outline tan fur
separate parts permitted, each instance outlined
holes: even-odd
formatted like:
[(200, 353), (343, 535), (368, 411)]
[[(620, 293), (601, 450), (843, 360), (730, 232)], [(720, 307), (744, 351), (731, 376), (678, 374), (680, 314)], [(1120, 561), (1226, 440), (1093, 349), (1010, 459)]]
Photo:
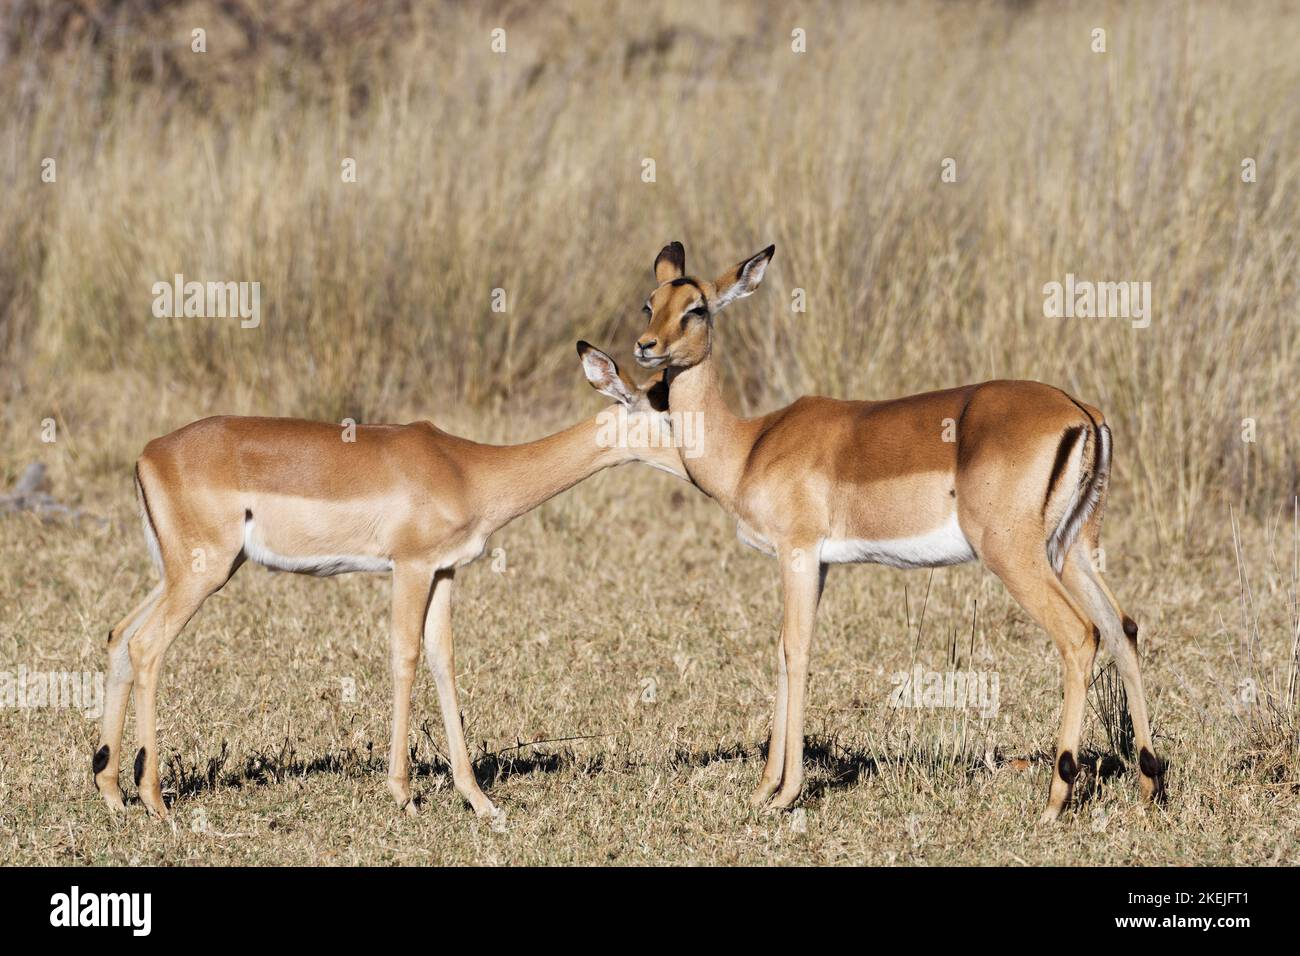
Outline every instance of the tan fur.
[[(777, 699), (767, 765), (753, 801), (786, 808), (798, 797), (802, 781), (803, 712), (809, 648), (826, 565), (819, 563), (830, 542), (901, 543), (939, 533), (954, 518), (972, 552), (1000, 577), (1014, 596), (1055, 641), (1065, 663), (1065, 701), (1057, 747), (1058, 767), (1076, 763), (1087, 681), (1100, 629), (1120, 663), (1131, 700), (1137, 743), (1154, 757), (1134, 647), (1117, 627), (1125, 616), (1090, 564), (1104, 502), (1106, 475), (1092, 476), (1103, 415), (1057, 389), (1036, 382), (995, 381), (884, 401), (861, 402), (808, 397), (756, 419), (738, 419), (722, 399), (712, 347), (713, 316), (726, 304), (754, 292), (774, 251), (772, 246), (709, 282), (685, 276), (684, 251), (676, 242), (659, 254), (654, 271), (659, 284), (647, 299), (648, 323), (635, 348), (638, 363), (667, 373), (671, 414), (700, 416), (704, 454), (682, 458), (689, 478), (737, 519), (742, 538), (780, 557), (787, 605), (779, 658)], [(1082, 513), (1082, 540), (1069, 547), (1066, 574), (1058, 576), (1048, 561), (1047, 542), (1064, 520)], [(1045, 818), (1056, 818), (1068, 799), (1072, 782), (1055, 771)], [(1088, 437), (1061, 459), (1058, 453), (1066, 430), (1082, 428)], [(1090, 491), (1098, 502), (1092, 512), (1078, 505)], [(1153, 793), (1157, 782), (1142, 774), (1143, 791)], [(951, 562), (926, 559), (914, 567)], [(706, 314), (689, 314), (702, 304)]]
[[(599, 416), (537, 441), (513, 446), (489, 446), (448, 434), (430, 423), (355, 426), (355, 441), (345, 441), (341, 426), (293, 419), (217, 417), (196, 422), (148, 443), (136, 467), (148, 525), (159, 543), (162, 583), (112, 630), (108, 648), (110, 672), (99, 747), (107, 747), (107, 762), (95, 774), (95, 783), (111, 808), (123, 806), (118, 771), (127, 698), (135, 687), (138, 744), (144, 755), (137, 763), (140, 798), (155, 815), (166, 815), (159, 777), (155, 701), (163, 653), (208, 596), (222, 587), (244, 560), (266, 551), (290, 562), (339, 555), (393, 569), (392, 621), (393, 719), (388, 785), (397, 803), (412, 812), (407, 741), (412, 683), (422, 641), (437, 687), (456, 788), (480, 816), (495, 812), (474, 778), (460, 719), (450, 625), (450, 597), (456, 569), (479, 556), (493, 531), (601, 469), (638, 459), (684, 477), (678, 452), (668, 442), (647, 448), (601, 447)], [(663, 425), (646, 390), (631, 386), (608, 357), (583, 343), (579, 347), (590, 382), (629, 411)], [(308, 573), (335, 573), (332, 565)]]

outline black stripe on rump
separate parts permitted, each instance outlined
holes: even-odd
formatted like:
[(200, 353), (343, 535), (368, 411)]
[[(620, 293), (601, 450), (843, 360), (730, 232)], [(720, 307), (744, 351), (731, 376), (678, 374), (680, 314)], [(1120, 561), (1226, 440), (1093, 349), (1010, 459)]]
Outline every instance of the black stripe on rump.
[(1056, 485), (1064, 470), (1075, 445), (1088, 426), (1080, 425), (1067, 429), (1062, 436), (1051, 471), (1043, 506), (1043, 514), (1045, 515)]

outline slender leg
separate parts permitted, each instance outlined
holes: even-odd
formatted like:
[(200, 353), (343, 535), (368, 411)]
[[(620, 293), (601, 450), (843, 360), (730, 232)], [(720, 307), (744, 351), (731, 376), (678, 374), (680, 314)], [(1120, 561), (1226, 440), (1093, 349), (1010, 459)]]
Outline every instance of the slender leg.
[(104, 710), (102, 715), (100, 737), (92, 763), (93, 777), (96, 787), (109, 807), (115, 811), (124, 808), (123, 796), (118, 782), (121, 747), (125, 716), (133, 683), (133, 671), (131, 666), (128, 643), (162, 595), (164, 588), (160, 582), (135, 608), (110, 631), (107, 651), (109, 664)]
[(180, 576), (174, 585), (169, 577), (163, 594), (144, 622), (128, 642), (129, 662), (135, 680), (137, 753), (135, 761), (135, 778), (141, 800), (150, 812), (162, 819), (168, 815), (161, 791), (156, 731), (156, 693), (160, 667), (166, 650), (209, 595), (221, 587), (226, 578), (224, 574), (217, 580)]
[(1047, 806), (1042, 816), (1044, 822), (1053, 821), (1059, 816), (1069, 799), (1078, 769), (1077, 757), (1086, 700), (1087, 683), (1099, 641), (1099, 630), (1048, 565), (1043, 554), (1012, 562), (1004, 562), (986, 555), (985, 561), (1003, 581), (1012, 595), (1052, 638), (1063, 658), (1064, 699), (1054, 767)]
[(775, 809), (789, 808), (800, 795), (803, 777), (804, 715), (810, 647), (826, 568), (811, 556), (816, 553), (814, 548), (804, 548), (797, 552), (797, 557), (782, 553), (784, 603), (783, 651), (785, 656), (787, 692), (784, 761), (781, 785), (770, 806)]
[(1139, 784), (1142, 795), (1149, 801), (1158, 802), (1164, 799), (1163, 766), (1157, 758), (1152, 740), (1142, 678), (1139, 665), (1137, 642), (1138, 629), (1136, 623), (1126, 615), (1092, 564), (1086, 547), (1076, 544), (1067, 558), (1063, 572), (1063, 582), (1098, 624), (1104, 641), (1119, 670), (1125, 686), (1129, 712), (1133, 723), (1135, 740), (1139, 753)]
[(781, 783), (785, 759), (788, 683), (788, 675), (784, 645), (784, 625), (776, 649), (778, 676), (774, 710), (769, 738), (768, 751), (764, 769), (759, 784), (750, 797), (751, 805), (756, 807), (765, 804), (777, 791)]
[(154, 606), (164, 591), (164, 584), (160, 581), (137, 604), (110, 632), (108, 640), (110, 644), (115, 640), (124, 636), (129, 637), (143, 622), (145, 613)]
[(455, 788), (480, 817), (491, 817), (496, 811), (495, 805), (483, 794), (475, 778), (466, 743), (457, 699), (451, 618), (451, 598), (454, 575), (453, 568), (436, 572), (424, 633), (425, 652), (437, 688), (447, 741)]
[(393, 685), (393, 719), (387, 785), (399, 807), (414, 815), (417, 811), (410, 792), (409, 727), (412, 688), (419, 657), (421, 639), (430, 599), (433, 571), (425, 566), (400, 565), (394, 568), (391, 622), (391, 661)]

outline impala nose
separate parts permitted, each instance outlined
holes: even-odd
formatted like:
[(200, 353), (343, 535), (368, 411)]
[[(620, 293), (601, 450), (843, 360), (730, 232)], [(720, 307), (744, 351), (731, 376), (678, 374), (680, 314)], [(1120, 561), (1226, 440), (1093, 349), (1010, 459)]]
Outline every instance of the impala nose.
[(648, 352), (657, 345), (657, 338), (643, 338), (637, 341), (637, 350), (643, 354)]

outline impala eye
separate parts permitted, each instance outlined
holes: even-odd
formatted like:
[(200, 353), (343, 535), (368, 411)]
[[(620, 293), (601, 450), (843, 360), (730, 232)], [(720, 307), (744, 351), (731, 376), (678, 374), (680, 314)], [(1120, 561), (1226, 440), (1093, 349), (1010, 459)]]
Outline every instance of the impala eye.
[(648, 317), (652, 316), (652, 311), (650, 306), (647, 304), (642, 307), (642, 312)]

